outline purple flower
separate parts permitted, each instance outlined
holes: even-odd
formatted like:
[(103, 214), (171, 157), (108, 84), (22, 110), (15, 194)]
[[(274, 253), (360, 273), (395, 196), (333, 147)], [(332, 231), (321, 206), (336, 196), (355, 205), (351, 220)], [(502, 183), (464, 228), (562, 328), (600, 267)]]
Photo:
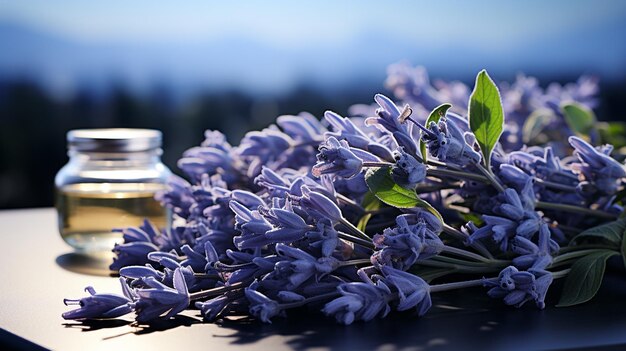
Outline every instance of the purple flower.
[(519, 193), (515, 190), (511, 188), (506, 189), (502, 196), (503, 198), (499, 205), (494, 208), (495, 215), (482, 215), (485, 225), (472, 233), (468, 239), (468, 243), (472, 243), (483, 238), (489, 237), (495, 242), (500, 244), (501, 250), (506, 251), (509, 249), (509, 243), (512, 238), (516, 236), (520, 236), (529, 239), (537, 233), (544, 222), (540, 215), (534, 211), (534, 196), (532, 190), (532, 183), (528, 182), (523, 191)]
[(245, 288), (245, 295), (248, 300), (250, 304), (249, 311), (251, 315), (257, 318), (266, 323), (271, 323), (271, 318), (281, 314), (282, 310), (277, 302), (268, 298), (268, 297), (261, 293), (255, 290), (250, 288)]
[(196, 308), (200, 309), (202, 315), (206, 321), (211, 322), (215, 321), (225, 310), (230, 302), (233, 300), (226, 295), (221, 295), (219, 296), (204, 302), (196, 302), (195, 304)]
[(520, 269), (531, 269), (540, 270), (545, 268), (552, 263), (552, 258), (551, 254), (556, 254), (559, 249), (559, 245), (549, 237), (551, 236), (550, 230), (547, 224), (543, 223), (540, 227), (538, 237), (538, 244), (533, 243), (532, 241), (522, 236), (518, 236), (514, 237), (511, 243), (511, 251), (520, 255), (513, 259), (513, 264)]
[(404, 152), (403, 148), (398, 148), (394, 153), (394, 159), (396, 161), (392, 167), (392, 177), (397, 184), (408, 189), (413, 189), (426, 178), (426, 167), (423, 163), (419, 162), (412, 156)]
[(376, 234), (373, 239), (374, 245), (377, 250), (372, 256), (372, 262), (376, 265), (390, 265), (395, 268), (402, 270), (407, 270), (419, 259), (427, 259), (441, 252), (443, 248), (443, 243), (425, 220), (414, 215), (401, 215), (396, 218), (397, 227), (391, 228), (386, 228), (382, 234)]
[(377, 316), (385, 317), (389, 313), (391, 309), (388, 303), (392, 297), (391, 291), (387, 285), (380, 280), (375, 284), (358, 282), (346, 283), (339, 285), (337, 289), (341, 296), (327, 303), (321, 311), (329, 316), (334, 316), (337, 322), (348, 325), (358, 320), (367, 321), (371, 320)]
[(91, 295), (77, 300), (73, 299), (64, 299), (64, 305), (79, 305), (80, 308), (63, 313), (62, 317), (67, 320), (99, 319), (106, 318), (115, 318), (129, 313), (133, 311), (134, 307), (133, 301), (135, 297), (126, 284), (124, 278), (120, 278), (124, 296), (112, 294), (106, 294), (96, 293), (93, 287), (89, 286), (85, 290)]
[(516, 267), (510, 266), (501, 271), (498, 278), (484, 279), (483, 283), (485, 287), (492, 287), (488, 292), (489, 297), (503, 299), (505, 304), (520, 307), (528, 301), (534, 301), (539, 309), (543, 309), (545, 305), (544, 301), (547, 290), (552, 282), (553, 278), (551, 273), (543, 270), (518, 271)]
[(310, 242), (310, 246), (316, 248), (320, 248), (322, 256), (331, 256), (337, 247), (340, 243), (337, 232), (334, 228), (332, 224), (329, 220), (322, 219), (317, 222), (315, 230), (311, 230), (306, 233), (306, 237)]
[(301, 187), (302, 196), (294, 198), (298, 203), (299, 206), (315, 219), (329, 219), (334, 222), (339, 222), (342, 218), (341, 211), (335, 202), (319, 192), (311, 190), (308, 186), (305, 185)]
[(578, 157), (581, 163), (575, 163), (571, 165), (573, 170), (578, 173), (580, 178), (585, 180), (579, 184), (583, 193), (589, 193), (598, 192), (603, 195), (612, 195), (616, 192), (626, 176), (626, 170), (624, 166), (609, 156), (613, 148), (611, 145), (605, 145), (598, 150), (580, 138), (572, 136), (568, 139), (570, 143), (575, 150), (574, 154)]
[(465, 137), (455, 122), (442, 117), (438, 123), (432, 122), (426, 128), (422, 127), (422, 140), (426, 143), (429, 154), (443, 162), (448, 162), (459, 165), (464, 165), (481, 162), (481, 154), (474, 150), (472, 145), (468, 145)]
[(276, 244), (275, 251), (283, 259), (276, 263), (274, 269), (274, 274), (266, 278), (274, 280), (283, 280), (280, 290), (293, 290), (303, 284), (304, 282), (313, 277), (318, 281), (323, 277), (339, 267), (339, 261), (332, 257), (325, 257), (317, 258), (302, 250), (283, 244)]
[(348, 118), (343, 117), (331, 111), (326, 111), (324, 115), (325, 120), (334, 128), (334, 132), (326, 132), (327, 137), (333, 137), (339, 140), (346, 140), (350, 146), (365, 150), (367, 150), (369, 144), (373, 141)]
[(230, 207), (236, 215), (235, 218), (236, 222), (234, 227), (241, 232), (241, 235), (234, 237), (234, 242), (238, 249), (256, 248), (267, 245), (272, 241), (265, 236), (265, 233), (273, 228), (271, 224), (256, 210), (252, 211), (236, 201), (230, 201)]
[(284, 208), (274, 207), (259, 207), (259, 212), (274, 228), (269, 230), (264, 234), (272, 243), (283, 242), (289, 243), (303, 238), (308, 231), (312, 229), (312, 226), (308, 225), (300, 215), (294, 213), (290, 202), (286, 200)]
[(164, 206), (171, 209), (173, 213), (182, 218), (187, 218), (190, 214), (189, 209), (194, 202), (193, 196), (191, 192), (191, 185), (186, 180), (174, 175), (169, 178), (166, 184), (166, 190), (161, 191), (156, 193), (155, 198)]
[(384, 275), (384, 280), (387, 285), (398, 293), (399, 302), (397, 306), (397, 311), (403, 311), (411, 309), (415, 309), (418, 315), (422, 316), (431, 308), (432, 304), (430, 296), (430, 286), (422, 279), (416, 275), (393, 268), (390, 266), (384, 266), (380, 268)]
[(149, 322), (165, 314), (163, 318), (167, 319), (177, 314), (185, 309), (189, 306), (190, 299), (185, 278), (181, 269), (174, 270), (173, 277), (173, 289), (157, 281), (153, 278), (148, 278), (144, 281), (151, 287), (144, 289), (138, 289), (135, 291), (138, 297), (135, 307), (136, 307), (137, 316), (136, 320), (141, 323)]
[(319, 147), (319, 152), (317, 156), (318, 163), (313, 166), (312, 170), (312, 174), (317, 177), (323, 174), (333, 174), (339, 177), (348, 179), (353, 177), (361, 172), (363, 162), (351, 151), (347, 142), (342, 140), (341, 142), (331, 136), (323, 143)]
[(114, 271), (118, 270), (124, 266), (133, 265), (141, 265), (149, 262), (147, 257), (148, 253), (160, 250), (151, 240), (151, 237), (139, 228), (128, 228), (123, 231), (124, 235), (125, 243), (121, 244), (116, 244), (112, 251), (117, 254), (109, 268)]

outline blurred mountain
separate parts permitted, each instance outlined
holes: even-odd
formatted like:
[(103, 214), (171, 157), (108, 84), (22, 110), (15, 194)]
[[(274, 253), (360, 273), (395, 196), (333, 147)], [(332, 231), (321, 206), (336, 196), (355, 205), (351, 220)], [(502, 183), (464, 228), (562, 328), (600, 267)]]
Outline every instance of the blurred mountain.
[(106, 89), (113, 82), (121, 82), (136, 91), (148, 91), (157, 84), (166, 85), (180, 95), (203, 90), (240, 90), (263, 95), (285, 92), (304, 82), (308, 85), (339, 91), (357, 83), (379, 84), (384, 80), (386, 66), (401, 59), (426, 66), (433, 76), (470, 80), (480, 68), (486, 68), (500, 80), (509, 79), (518, 72), (540, 75), (544, 78), (577, 76), (582, 73), (595, 73), (606, 79), (623, 79), (626, 75), (626, 41), (615, 39), (626, 37), (626, 22), (614, 21), (599, 25), (581, 26), (574, 31), (557, 31), (513, 42), (502, 38), (495, 40), (501, 44), (487, 47), (473, 44), (447, 41), (434, 41), (430, 32), (412, 39), (408, 35), (404, 38), (373, 30), (344, 41), (329, 41), (314, 45), (301, 44), (289, 47), (280, 47), (263, 42), (251, 34), (247, 37), (233, 36), (202, 42), (172, 42), (92, 41), (84, 41), (15, 23), (0, 23), (0, 79), (8, 77), (32, 77), (57, 94), (87, 87), (96, 91)]

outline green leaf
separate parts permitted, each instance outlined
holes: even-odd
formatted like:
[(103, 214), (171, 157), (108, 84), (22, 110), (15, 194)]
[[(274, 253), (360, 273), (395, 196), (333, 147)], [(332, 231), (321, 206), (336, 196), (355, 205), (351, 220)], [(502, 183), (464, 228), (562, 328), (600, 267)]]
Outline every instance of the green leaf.
[[(367, 211), (379, 210), (381, 204), (380, 200), (370, 191), (364, 197), (362, 204), (363, 208)], [(372, 216), (372, 213), (367, 213), (360, 219), (357, 225), (357, 228), (365, 233), (365, 231), (367, 224)]]
[(614, 251), (607, 250), (603, 250), (583, 257), (574, 263), (566, 279), (561, 297), (557, 307), (565, 307), (580, 304), (588, 301), (594, 297), (600, 287), (603, 277), (607, 260), (618, 253)]
[(369, 188), (375, 196), (383, 202), (391, 206), (398, 208), (413, 208), (418, 207), (423, 208), (429, 211), (439, 218), (443, 222), (442, 218), (438, 211), (427, 202), (418, 197), (415, 191), (406, 189), (396, 184), (393, 180), (390, 174), (391, 170), (390, 168), (382, 167), (375, 170), (372, 168), (369, 169), (365, 176), (367, 184)]
[[(433, 109), (429, 116), (424, 125), (427, 129), (431, 121), (437, 123), (441, 117), (445, 116), (446, 113), (453, 105), (446, 103), (440, 105)], [(424, 163), (427, 163), (427, 156), (426, 143), (420, 139), (420, 149)]]
[(549, 109), (540, 108), (532, 112), (524, 122), (522, 129), (522, 139), (525, 144), (542, 144), (548, 142), (548, 136), (544, 132), (545, 129), (556, 117), (553, 112)]
[(504, 115), (500, 95), (498, 89), (485, 70), (481, 70), (477, 76), (474, 89), (470, 97), (469, 104), (469, 120), (470, 128), (474, 134), (484, 157), (485, 164), (489, 170), (491, 152), (498, 141), (502, 133), (504, 121)]
[(608, 242), (617, 246), (621, 244), (626, 230), (626, 218), (622, 218), (615, 221), (607, 223), (587, 229), (576, 236), (571, 240), (570, 245), (575, 245), (588, 240), (599, 239)]
[(622, 122), (600, 122), (596, 124), (596, 128), (600, 134), (601, 143), (606, 144), (611, 144), (617, 149), (626, 146), (626, 123)]
[(589, 133), (593, 130), (596, 123), (596, 118), (592, 110), (581, 104), (573, 102), (565, 103), (560, 106), (562, 112), (569, 127), (577, 134), (583, 137), (588, 138)]

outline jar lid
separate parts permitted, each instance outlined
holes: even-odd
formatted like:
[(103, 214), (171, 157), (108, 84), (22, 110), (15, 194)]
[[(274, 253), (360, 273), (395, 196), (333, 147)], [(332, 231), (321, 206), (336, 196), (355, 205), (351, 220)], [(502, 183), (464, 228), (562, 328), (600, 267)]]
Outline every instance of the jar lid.
[(162, 143), (162, 134), (159, 130), (145, 129), (115, 128), (108, 128), (106, 129), (86, 129), (72, 130), (67, 133), (67, 137), (68, 147), (74, 150), (88, 152), (117, 152), (121, 153), (146, 151), (160, 148)]

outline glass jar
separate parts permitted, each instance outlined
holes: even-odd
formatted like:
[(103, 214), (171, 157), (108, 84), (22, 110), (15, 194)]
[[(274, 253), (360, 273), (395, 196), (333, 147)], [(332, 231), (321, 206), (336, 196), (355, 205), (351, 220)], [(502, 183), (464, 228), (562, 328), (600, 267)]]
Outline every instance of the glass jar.
[(110, 251), (116, 243), (122, 242), (122, 234), (111, 229), (138, 226), (145, 217), (159, 227), (168, 226), (171, 220), (169, 211), (160, 205), (154, 197), (156, 192), (165, 188), (165, 182), (172, 172), (160, 161), (162, 136), (161, 131), (145, 129), (84, 129), (70, 131), (67, 135), (69, 161), (57, 174), (55, 179), (56, 203), (59, 230), (63, 239), (76, 250), (85, 252)]

